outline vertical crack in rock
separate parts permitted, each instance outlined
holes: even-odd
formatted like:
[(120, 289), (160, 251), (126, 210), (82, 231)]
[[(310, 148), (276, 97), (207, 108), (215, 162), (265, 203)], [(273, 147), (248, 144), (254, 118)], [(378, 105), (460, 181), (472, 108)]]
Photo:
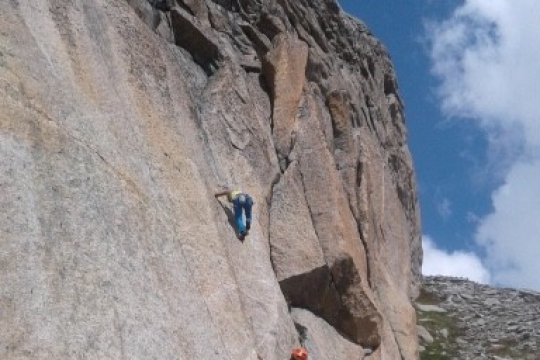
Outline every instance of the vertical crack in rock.
[[(320, 316), (355, 343), (372, 348), (376, 348), (380, 345), (381, 337), (379, 330), (381, 320), (378, 311), (374, 306), (372, 302), (361, 289), (362, 280), (352, 258), (346, 254), (342, 254), (332, 260), (331, 268), (325, 259), (326, 255), (321, 253), (323, 265), (297, 275), (291, 276), (280, 281), (280, 287), (292, 306), (305, 308)], [(317, 247), (322, 247), (312, 209), (307, 198), (304, 197), (316, 238)], [(304, 175), (300, 170), (299, 174), (303, 190), (305, 188)], [(305, 194), (305, 190), (301, 191)]]
[(353, 153), (352, 143), (353, 141), (351, 133), (352, 129), (351, 119), (352, 118), (349, 93), (344, 90), (334, 90), (327, 96), (326, 103), (332, 119), (332, 124), (334, 143), (334, 152), (338, 150), (347, 153)]
[[(374, 261), (371, 254), (371, 250), (365, 236), (364, 231), (361, 225), (362, 219), (359, 214), (356, 214), (355, 217), (360, 238), (360, 239), (365, 250), (367, 262), (367, 277), (368, 285), (372, 290), (374, 287), (372, 276), (372, 270), (374, 266), (373, 261)], [(358, 191), (362, 187), (363, 167), (362, 163), (359, 159), (355, 170), (356, 176), (355, 186), (356, 186), (355, 190)], [(352, 213), (358, 212), (358, 207), (353, 207), (351, 201), (349, 201), (351, 208)], [(354, 195), (358, 197), (358, 193)]]
[(346, 191), (350, 210), (355, 219), (360, 238), (366, 254), (367, 266), (367, 280), (369, 288), (373, 288), (371, 273), (372, 273), (373, 260), (370, 256), (370, 249), (366, 240), (362, 227), (362, 221), (364, 220), (360, 215), (357, 192), (361, 189), (362, 184), (363, 168), (361, 161), (355, 151), (355, 146), (352, 132), (353, 130), (353, 113), (349, 93), (344, 90), (332, 90), (326, 98), (326, 105), (331, 116), (333, 133), (334, 145), (333, 154)]
[(308, 329), (307, 327), (295, 321), (294, 324), (298, 334), (298, 338), (299, 342), (302, 347), (305, 347), (305, 342), (307, 337)]
[(282, 177), (282, 173), (277, 173), (271, 184), (269, 192), (267, 199), (268, 199), (267, 203), (268, 225), (268, 231), (267, 229), (268, 238), (267, 240), (269, 245), (270, 251), (270, 259), (272, 266), (273, 271), (277, 276), (275, 261), (273, 255), (272, 257), (273, 252), (272, 237), (272, 206), (275, 202), (274, 201), (274, 195), (276, 186), (280, 183)]
[(273, 43), (273, 47), (263, 59), (263, 73), (271, 92), (272, 98), (273, 137), (276, 150), (282, 171), (286, 166), (287, 159), (291, 150), (292, 142), (292, 134), (296, 121), (297, 108), (300, 100), (304, 84), (306, 63), (307, 65), (308, 49), (306, 44), (293, 38), (289, 34), (282, 33), (274, 38)]

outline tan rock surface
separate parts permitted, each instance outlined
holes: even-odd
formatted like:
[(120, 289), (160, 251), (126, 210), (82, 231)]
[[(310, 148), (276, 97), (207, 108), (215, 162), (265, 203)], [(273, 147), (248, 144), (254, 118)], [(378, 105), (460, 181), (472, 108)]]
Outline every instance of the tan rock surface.
[(284, 167), (293, 145), (292, 135), (296, 120), (297, 111), (304, 84), (305, 76), (304, 74), (307, 61), (308, 49), (306, 44), (293, 38), (285, 33), (281, 33), (274, 38), (272, 48), (263, 59), (263, 74), (270, 88), (272, 97), (272, 123), (275, 147), (278, 157), (282, 163), (282, 167)]
[[(419, 216), (412, 163), (406, 145), (402, 106), (391, 64), (382, 45), (368, 34), (364, 25), (342, 13), (335, 1), (214, 1), (20, 0), (0, 2), (0, 210), (0, 349), (0, 358), (13, 359), (188, 359), (281, 360), (287, 358), (292, 347), (299, 344), (300, 326), (306, 327), (313, 354), (323, 359), (362, 359), (366, 351), (372, 359), (417, 358), (416, 325), (410, 299), (417, 295), (421, 258)], [(237, 241), (229, 203), (215, 200), (213, 190), (222, 183), (243, 188), (255, 198), (253, 226), (245, 242)]]

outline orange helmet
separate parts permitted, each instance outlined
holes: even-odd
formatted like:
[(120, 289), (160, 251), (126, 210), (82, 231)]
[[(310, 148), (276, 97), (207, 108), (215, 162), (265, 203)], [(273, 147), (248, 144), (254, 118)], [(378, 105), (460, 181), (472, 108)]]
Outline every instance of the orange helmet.
[(292, 352), (292, 358), (295, 360), (306, 360), (308, 359), (308, 355), (306, 350), (305, 349), (300, 347), (301, 348), (294, 348)]

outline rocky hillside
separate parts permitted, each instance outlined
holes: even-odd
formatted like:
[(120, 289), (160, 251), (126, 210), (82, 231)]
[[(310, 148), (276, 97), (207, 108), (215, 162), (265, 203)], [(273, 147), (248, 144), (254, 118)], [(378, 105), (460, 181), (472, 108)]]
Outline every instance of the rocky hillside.
[[(282, 360), (288, 358), (292, 347), (302, 343), (314, 359), (416, 359), (418, 355), (416, 316), (411, 301), (419, 293), (421, 253), (419, 217), (413, 168), (407, 146), (403, 110), (392, 65), (384, 48), (359, 21), (345, 14), (334, 0), (0, 0), (0, 265), (0, 359), (129, 359)], [(255, 198), (255, 218), (246, 242), (237, 241), (229, 203), (213, 197), (219, 184), (242, 188)]]
[(457, 278), (431, 277), (425, 279), (421, 294), (417, 301), (420, 340), (422, 344), (421, 351), (421, 359), (425, 360), (436, 359), (443, 360), (447, 359), (474, 360), (486, 359), (493, 360), (538, 360), (540, 351), (540, 293), (529, 291), (492, 287)]

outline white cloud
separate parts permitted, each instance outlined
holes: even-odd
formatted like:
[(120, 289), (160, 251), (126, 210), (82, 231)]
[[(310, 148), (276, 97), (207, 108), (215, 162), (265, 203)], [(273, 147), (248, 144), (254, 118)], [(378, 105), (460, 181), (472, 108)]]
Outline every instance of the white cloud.
[(473, 253), (460, 251), (448, 252), (436, 248), (434, 241), (428, 236), (424, 235), (422, 240), (423, 252), (423, 258), (422, 273), (425, 275), (439, 275), (468, 278), (473, 281), (484, 283), (490, 283), (490, 276), (488, 271), (482, 264), (480, 258)]
[(441, 24), (431, 24), (433, 72), (443, 80), (440, 90), (445, 111), (450, 114), (473, 117), (479, 119), (485, 127), (523, 127), (528, 141), (540, 143), (540, 131), (540, 127), (536, 113), (537, 96), (540, 91), (539, 74), (534, 70), (540, 62), (540, 23), (536, 20), (540, 10), (540, 2), (536, 0), (468, 0), (464, 5), (456, 10), (452, 18)]
[(493, 273), (493, 279), (497, 284), (540, 289), (540, 171), (540, 114), (538, 107), (540, 92), (540, 28), (540, 0), (466, 0), (464, 4), (456, 9), (451, 18), (441, 23), (431, 23), (428, 28), (431, 44), (432, 71), (441, 81), (439, 92), (442, 110), (449, 116), (474, 119), (485, 132), (489, 143), (488, 165), (484, 168), (503, 185), (492, 194), (493, 212), (487, 216), (478, 220), (476, 242), (487, 250), (485, 262)]
[(437, 204), (437, 210), (440, 216), (446, 221), (452, 216), (451, 203), (449, 199), (447, 198), (443, 198), (442, 201)]
[(477, 232), (477, 242), (486, 248), (488, 265), (492, 272), (495, 283), (510, 284), (517, 287), (540, 289), (540, 213), (539, 209), (540, 199), (540, 161), (530, 163), (517, 164), (508, 175), (506, 183), (493, 194), (492, 199), (495, 209), (493, 213), (481, 220)]

